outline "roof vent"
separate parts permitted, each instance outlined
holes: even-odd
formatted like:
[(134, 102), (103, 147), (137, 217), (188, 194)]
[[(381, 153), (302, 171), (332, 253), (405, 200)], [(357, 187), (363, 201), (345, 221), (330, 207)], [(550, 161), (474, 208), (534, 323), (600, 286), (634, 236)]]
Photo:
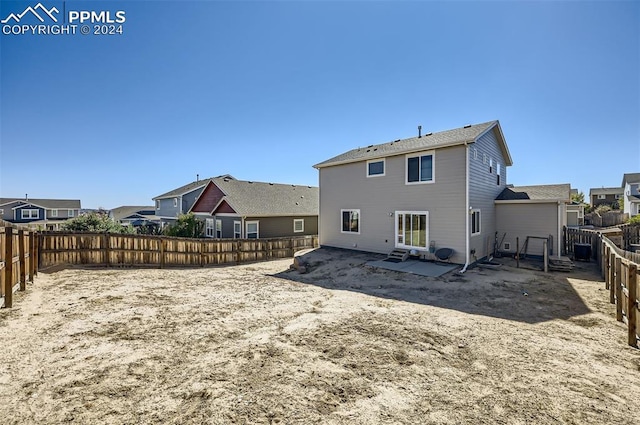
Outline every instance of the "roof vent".
[(419, 138), (423, 137), (421, 135), (422, 126), (420, 125), (418, 125), (418, 138)]
[(269, 185), (274, 185), (274, 183), (270, 182)]
[(464, 128), (470, 128), (471, 126), (471, 124), (468, 124), (463, 127)]
[(304, 199), (304, 196), (303, 195), (299, 198)]
[(424, 136), (430, 136), (434, 133), (431, 132), (429, 133), (428, 133)]
[(299, 205), (299, 203), (297, 202), (294, 204)]
[(249, 184), (252, 184), (254, 182), (252, 181), (248, 181)]
[(369, 145), (369, 146), (366, 147), (369, 148), (373, 147), (373, 145)]

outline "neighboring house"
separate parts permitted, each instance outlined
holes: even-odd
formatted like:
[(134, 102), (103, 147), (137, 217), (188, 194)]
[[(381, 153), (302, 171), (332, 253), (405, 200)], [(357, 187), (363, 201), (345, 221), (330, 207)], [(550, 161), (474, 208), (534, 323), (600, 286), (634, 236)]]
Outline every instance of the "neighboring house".
[(511, 187), (506, 187), (496, 199), (496, 225), (498, 244), (497, 251), (505, 253), (515, 253), (519, 245), (522, 252), (526, 242), (526, 254), (543, 255), (543, 241), (546, 237), (548, 241), (550, 254), (557, 255), (561, 252), (562, 236), (562, 228), (568, 225), (569, 209), (571, 205), (570, 194), (570, 184), (559, 184), (555, 185), (546, 185)]
[(160, 224), (160, 219), (155, 215), (156, 211), (154, 206), (120, 206), (109, 211), (109, 217), (113, 220), (121, 224), (126, 225), (139, 226), (153, 224)]
[(67, 220), (78, 216), (80, 212), (81, 206), (80, 200), (44, 199), (12, 198), (0, 198), (0, 219), (8, 222), (42, 228), (48, 230), (59, 230), (60, 226)]
[(622, 186), (624, 201), (624, 213), (629, 215), (631, 217), (640, 214), (640, 173), (628, 173), (623, 175)]
[[(318, 234), (318, 187), (246, 181), (238, 180), (229, 175), (222, 176), (196, 181), (156, 198), (157, 215), (161, 215), (166, 220), (169, 215), (192, 212), (205, 222), (205, 236), (213, 238), (268, 238)], [(177, 212), (181, 204), (183, 210)]]
[(454, 250), (453, 263), (469, 264), (488, 255), (492, 251), (496, 229), (496, 199), (506, 187), (507, 167), (512, 165), (512, 160), (498, 120), (456, 129), (409, 138), (351, 150), (314, 166), (319, 170), (320, 192), (320, 245), (383, 253), (389, 253), (395, 248), (425, 252), (432, 248), (448, 247)]
[(566, 215), (567, 217), (566, 222), (568, 227), (579, 227), (584, 225), (584, 205), (575, 201), (571, 201), (571, 202), (567, 207), (567, 211)]
[(623, 197), (624, 189), (620, 187), (607, 188), (601, 187), (603, 188), (591, 188), (589, 192), (590, 203), (592, 207), (596, 207), (600, 205), (606, 205), (610, 206), (614, 205), (618, 205), (618, 201)]

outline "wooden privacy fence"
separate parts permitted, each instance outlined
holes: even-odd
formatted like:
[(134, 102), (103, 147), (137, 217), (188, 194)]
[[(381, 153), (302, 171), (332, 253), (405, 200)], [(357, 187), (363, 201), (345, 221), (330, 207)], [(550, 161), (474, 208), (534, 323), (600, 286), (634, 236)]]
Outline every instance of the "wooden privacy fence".
[(606, 289), (609, 289), (611, 303), (616, 305), (616, 319), (626, 324), (628, 328), (628, 344), (638, 348), (638, 343), (640, 327), (640, 310), (639, 306), (640, 296), (638, 289), (638, 264), (640, 264), (640, 254), (628, 252), (620, 249), (606, 237), (601, 238), (601, 267)]
[(0, 307), (12, 307), (13, 303), (13, 295), (17, 290), (24, 291), (26, 287), (27, 280), (33, 283), (34, 277), (37, 273), (38, 241), (37, 233), (32, 231), (27, 231), (7, 226), (5, 227), (0, 227)]
[(297, 250), (318, 247), (318, 235), (268, 239), (195, 239), (145, 235), (135, 235), (79, 233), (41, 232), (40, 237), (40, 268), (63, 264), (107, 266), (133, 266), (142, 267), (147, 266), (163, 268), (172, 266), (176, 267), (217, 265), (264, 261), (272, 259), (292, 257)]

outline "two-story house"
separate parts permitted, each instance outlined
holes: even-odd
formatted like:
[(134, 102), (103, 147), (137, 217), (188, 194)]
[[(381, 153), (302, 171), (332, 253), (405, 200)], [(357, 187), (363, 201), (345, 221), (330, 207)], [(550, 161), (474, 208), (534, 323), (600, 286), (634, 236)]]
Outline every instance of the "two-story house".
[(47, 230), (58, 230), (63, 222), (71, 218), (77, 217), (80, 214), (81, 204), (80, 200), (48, 199), (32, 199), (26, 198), (0, 198), (0, 219), (13, 223), (40, 227)]
[(623, 175), (622, 186), (624, 201), (624, 213), (629, 215), (631, 217), (640, 214), (640, 173), (628, 173)]
[(314, 235), (318, 233), (318, 187), (238, 180), (228, 174), (193, 182), (154, 198), (156, 205), (156, 214), (166, 223), (173, 221), (181, 214), (192, 213), (205, 222), (205, 237), (246, 239)]
[(474, 256), (481, 258), (487, 255), (488, 240), (493, 240), (496, 230), (496, 198), (507, 186), (507, 167), (513, 163), (498, 120), (450, 130), (354, 149), (315, 165), (319, 171), (320, 193), (320, 230), (319, 237), (321, 245), (384, 253), (388, 253), (395, 248), (422, 251), (443, 247), (454, 249), (453, 262), (470, 264)]
[(623, 196), (624, 192), (624, 188), (620, 187), (612, 187), (608, 188), (603, 187), (599, 188), (591, 188), (589, 191), (590, 205), (595, 208), (600, 205), (604, 205), (617, 207), (619, 205), (619, 201)]

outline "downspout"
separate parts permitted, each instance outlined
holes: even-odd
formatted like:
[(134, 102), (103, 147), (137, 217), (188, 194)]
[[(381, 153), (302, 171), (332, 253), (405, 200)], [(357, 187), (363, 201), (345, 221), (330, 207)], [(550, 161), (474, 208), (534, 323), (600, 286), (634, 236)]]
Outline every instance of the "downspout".
[(459, 273), (461, 274), (465, 273), (470, 263), (470, 251), (469, 228), (469, 211), (470, 207), (469, 202), (469, 146), (467, 142), (465, 142), (465, 151), (466, 155), (465, 162), (466, 169), (465, 174), (465, 207), (464, 211), (465, 217), (465, 245), (466, 249), (465, 258), (465, 263), (462, 269)]
[(563, 225), (562, 220), (562, 205), (561, 201), (558, 201), (558, 225), (557, 230), (558, 234), (556, 239), (556, 255), (560, 256), (561, 254), (560, 248), (560, 244), (562, 236), (562, 229)]

